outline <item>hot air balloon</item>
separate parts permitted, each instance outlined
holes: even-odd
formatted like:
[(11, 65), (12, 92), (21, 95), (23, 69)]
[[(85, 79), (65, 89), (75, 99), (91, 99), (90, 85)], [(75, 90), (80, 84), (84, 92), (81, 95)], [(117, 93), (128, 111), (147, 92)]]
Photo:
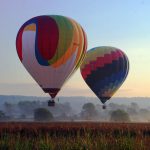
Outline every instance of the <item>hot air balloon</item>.
[[(127, 57), (125, 53), (119, 49), (117, 48), (105, 46), (101, 46), (103, 47), (99, 47), (93, 48), (88, 51), (87, 52), (86, 56), (80, 68), (81, 74), (84, 80), (87, 84), (100, 100), (103, 104), (108, 100), (110, 99), (123, 83), (125, 80), (128, 74), (129, 68), (129, 62)], [(104, 110), (105, 109), (105, 105), (103, 105)]]
[(64, 83), (75, 71), (79, 66), (85, 55), (87, 47), (87, 42), (86, 35), (83, 29), (77, 22), (70, 18), (64, 16), (54, 15), (47, 15), (43, 16), (38, 16), (31, 19), (24, 23), (18, 32), (16, 39), (16, 47), (19, 58), (22, 63), (26, 69), (39, 85), (42, 88), (44, 92), (49, 93), (52, 99), (48, 102), (54, 103), (54, 99), (57, 94), (60, 90)]

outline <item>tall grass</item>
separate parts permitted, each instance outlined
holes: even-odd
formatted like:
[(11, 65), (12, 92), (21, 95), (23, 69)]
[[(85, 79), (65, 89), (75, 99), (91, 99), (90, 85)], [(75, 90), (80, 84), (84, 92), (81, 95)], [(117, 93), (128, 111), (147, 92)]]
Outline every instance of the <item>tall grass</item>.
[(39, 123), (0, 123), (0, 150), (149, 150), (150, 146), (150, 134), (148, 134), (150, 130), (150, 124), (116, 124), (110, 123), (100, 124), (90, 123), (47, 123), (43, 124)]

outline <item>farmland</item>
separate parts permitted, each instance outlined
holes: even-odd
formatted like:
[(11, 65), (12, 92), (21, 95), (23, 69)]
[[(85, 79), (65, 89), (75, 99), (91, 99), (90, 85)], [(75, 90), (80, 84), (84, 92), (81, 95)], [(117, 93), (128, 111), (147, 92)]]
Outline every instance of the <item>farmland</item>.
[(80, 150), (108, 150), (106, 149), (113, 150), (148, 150), (150, 146), (150, 124), (146, 123), (111, 123), (89, 122), (61, 122), (41, 123), (13, 122), (3, 123), (3, 121), (0, 125), (0, 149), (5, 150), (9, 149), (14, 150), (12, 149), (23, 150)]

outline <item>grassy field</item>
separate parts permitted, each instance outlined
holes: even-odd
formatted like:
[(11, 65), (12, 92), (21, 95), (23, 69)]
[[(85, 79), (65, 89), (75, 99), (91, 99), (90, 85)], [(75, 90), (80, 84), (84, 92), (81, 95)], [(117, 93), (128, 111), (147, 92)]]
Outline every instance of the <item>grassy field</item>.
[(107, 123), (85, 122), (70, 122), (36, 123), (32, 123), (10, 122), (8, 123), (0, 123), (0, 150), (150, 150), (150, 124), (146, 123)]

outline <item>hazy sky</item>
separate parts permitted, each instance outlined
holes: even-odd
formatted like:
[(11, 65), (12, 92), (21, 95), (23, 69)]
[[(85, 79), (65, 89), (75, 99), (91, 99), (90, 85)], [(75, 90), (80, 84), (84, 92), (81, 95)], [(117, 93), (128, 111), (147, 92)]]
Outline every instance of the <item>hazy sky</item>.
[[(9, 95), (13, 94), (18, 95), (26, 95), (47, 96), (38, 86), (21, 64), (18, 58), (15, 45), (16, 35), (21, 25), (26, 21), (34, 16), (52, 14), (62, 15), (70, 17), (80, 23), (86, 32), (88, 37), (88, 49), (97, 46), (113, 46), (121, 49), (128, 55), (130, 63), (130, 71), (127, 79), (115, 95), (116, 96), (124, 96), (128, 97), (137, 96), (150, 96), (150, 25), (150, 0), (0, 0), (0, 71), (0, 94), (5, 94)], [(84, 82), (78, 70), (65, 86), (58, 96), (69, 96), (73, 95), (84, 96), (95, 96)]]

